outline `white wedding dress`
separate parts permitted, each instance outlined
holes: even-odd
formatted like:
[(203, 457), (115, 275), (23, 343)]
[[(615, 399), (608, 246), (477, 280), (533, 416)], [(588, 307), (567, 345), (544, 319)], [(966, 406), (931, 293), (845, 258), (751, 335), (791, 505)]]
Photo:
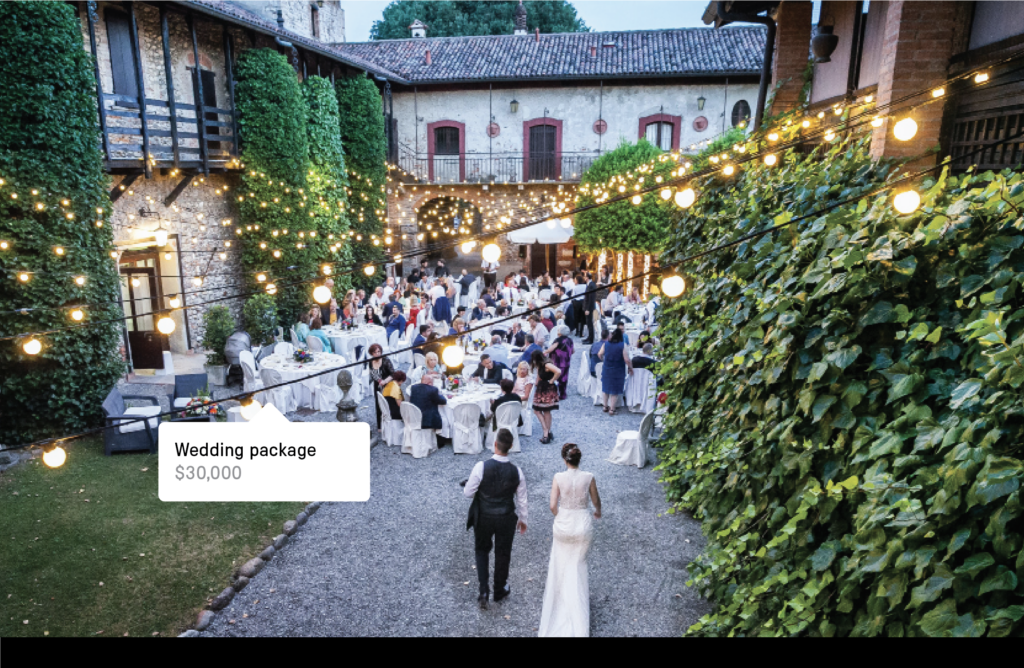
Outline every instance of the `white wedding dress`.
[(594, 475), (575, 469), (569, 469), (553, 476), (559, 490), (559, 508), (553, 524), (553, 541), (538, 637), (589, 637), (589, 589), (586, 556), (592, 540), (593, 520), (589, 504), (589, 489)]

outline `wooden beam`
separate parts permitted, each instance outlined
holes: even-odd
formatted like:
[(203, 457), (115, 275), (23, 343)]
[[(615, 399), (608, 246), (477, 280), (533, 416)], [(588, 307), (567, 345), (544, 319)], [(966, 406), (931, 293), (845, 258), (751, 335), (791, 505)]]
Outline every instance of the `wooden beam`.
[(116, 186), (110, 191), (109, 196), (111, 203), (116, 202), (121, 196), (137, 179), (143, 172), (134, 172), (129, 174)]
[(144, 79), (142, 65), (142, 57), (137, 25), (134, 2), (124, 2), (123, 4), (129, 15), (130, 40), (135, 64), (135, 78), (136, 78), (142, 140), (143, 167), (146, 179), (150, 179), (152, 175), (150, 163), (149, 140), (147, 123), (145, 118), (146, 110)]
[(191, 172), (184, 175), (183, 179), (178, 183), (168, 196), (164, 199), (163, 203), (165, 207), (169, 207), (174, 202), (193, 180), (196, 174)]
[(177, 112), (174, 93), (173, 72), (170, 49), (170, 43), (167, 12), (165, 7), (162, 3), (159, 9), (166, 83), (168, 99), (173, 158), (173, 165), (177, 168), (180, 163), (180, 150), (177, 126)]
[(186, 18), (191, 37), (195, 66), (195, 84), (194, 88), (195, 94), (195, 108), (200, 158), (203, 165), (203, 171), (205, 175), (209, 175), (209, 162), (206, 135), (205, 115), (203, 111), (204, 103), (200, 60), (198, 48), (197, 36), (194, 17), (192, 13), (187, 13)]
[(95, 28), (95, 24), (98, 20), (97, 7), (97, 1), (88, 1), (86, 14), (90, 40), (90, 47), (93, 60), (94, 75), (96, 80), (97, 100), (99, 124), (101, 132), (104, 155), (105, 160), (110, 158), (108, 137), (106, 131), (106, 124), (102, 82), (98, 62)]
[(239, 158), (241, 151), (241, 144), (238, 121), (238, 116), (235, 101), (235, 84), (233, 76), (233, 38), (230, 33), (228, 24), (224, 23), (223, 28), (224, 46), (227, 83), (230, 102), (230, 108), (232, 112), (232, 129), (234, 137), (233, 144), (233, 155)]

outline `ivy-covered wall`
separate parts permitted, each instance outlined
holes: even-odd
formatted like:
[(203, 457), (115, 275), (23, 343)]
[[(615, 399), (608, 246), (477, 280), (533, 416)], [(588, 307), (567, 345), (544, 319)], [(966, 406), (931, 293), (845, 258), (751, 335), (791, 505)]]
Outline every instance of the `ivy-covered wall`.
[[(22, 341), (0, 341), (0, 443), (12, 444), (72, 432), (102, 423), (101, 403), (125, 369), (118, 352), (120, 322), (98, 324), (120, 318), (118, 276), (111, 252), (109, 182), (102, 169), (91, 58), (84, 47), (73, 7), (65, 3), (0, 3), (0, 237), (9, 247), (0, 251), (0, 336), (62, 328), (75, 324), (66, 309), (38, 310), (15, 314), (11, 310), (88, 304), (82, 328), (41, 336), (42, 351), (33, 357), (22, 352)], [(16, 279), (18, 271), (31, 271), (27, 284)], [(74, 283), (77, 276), (86, 277), (83, 287)], [(58, 245), (66, 250), (62, 256), (54, 252)]]
[[(718, 607), (689, 630), (704, 635), (1006, 636), (1024, 632), (1024, 533), (1020, 494), (1024, 432), (1024, 219), (1024, 178), (1008, 172), (924, 180), (921, 210), (906, 217), (895, 213), (889, 193), (875, 196), (682, 267), (697, 280), (694, 291), (664, 303), (659, 372), (669, 397), (660, 468), (672, 502), (701, 519), (708, 542), (705, 554), (691, 566), (693, 581)], [(754, 162), (732, 179), (710, 176), (699, 181), (699, 201), (676, 220), (661, 263), (670, 266), (686, 255), (865, 192), (890, 175), (891, 167), (871, 162), (864, 144), (835, 143), (806, 158), (788, 151), (774, 169)]]
[[(665, 242), (674, 205), (670, 200), (665, 200), (656, 192), (643, 195), (639, 206), (627, 200), (602, 206), (576, 214), (574, 222), (576, 243), (586, 252), (594, 252), (606, 249), (647, 253), (659, 253)], [(595, 161), (582, 176), (577, 207), (589, 206), (618, 196), (629, 195), (637, 189), (646, 188), (671, 178), (670, 173), (679, 166), (674, 160), (658, 160), (666, 154), (645, 139), (640, 139), (636, 144), (624, 143)]]
[[(353, 259), (358, 266), (381, 261), (384, 256), (384, 244), (373, 246), (372, 239), (375, 235), (379, 240), (384, 234), (387, 208), (385, 185), (387, 172), (386, 163), (386, 141), (381, 95), (372, 81), (363, 75), (337, 80), (335, 85), (340, 115), (341, 137), (347, 156), (347, 166), (350, 185), (348, 190), (351, 228), (357, 233), (352, 248)], [(370, 280), (359, 270), (351, 277), (357, 286), (368, 288), (380, 283), (380, 270)], [(395, 248), (399, 247), (396, 239)]]

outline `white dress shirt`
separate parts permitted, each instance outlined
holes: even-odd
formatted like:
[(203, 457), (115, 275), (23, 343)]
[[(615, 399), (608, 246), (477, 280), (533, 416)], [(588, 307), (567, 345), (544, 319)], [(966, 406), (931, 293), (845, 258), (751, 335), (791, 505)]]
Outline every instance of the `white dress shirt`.
[(390, 297), (395, 291), (395, 289), (389, 286), (383, 286), (383, 302), (386, 303), (388, 302)]
[(387, 303), (387, 300), (379, 296), (375, 292), (369, 299), (369, 304), (376, 309), (380, 309), (383, 305)]
[(587, 290), (587, 286), (584, 282), (573, 286), (572, 290), (567, 294), (571, 294), (574, 301), (581, 301), (585, 298), (585, 294), (584, 294)]
[(442, 296), (446, 296), (446, 288), (442, 285), (439, 284), (434, 286), (430, 289), (428, 293), (433, 301)]
[(489, 262), (485, 260), (481, 263), (481, 268), (487, 273), (495, 273), (500, 266), (499, 262)]
[[(527, 492), (525, 476), (521, 468), (517, 466), (519, 481), (515, 496), (516, 513), (520, 522), (527, 525)], [(472, 470), (468, 481), (464, 489), (464, 496), (468, 498), (473, 498), (477, 492), (482, 480), (484, 468), (484, 462), (481, 461), (476, 464)], [(509, 462), (509, 457), (496, 454), (492, 458), (497, 461), (502, 462)]]
[(542, 322), (539, 321), (531, 333), (534, 336), (535, 342), (538, 346), (544, 347), (547, 337), (549, 332)]

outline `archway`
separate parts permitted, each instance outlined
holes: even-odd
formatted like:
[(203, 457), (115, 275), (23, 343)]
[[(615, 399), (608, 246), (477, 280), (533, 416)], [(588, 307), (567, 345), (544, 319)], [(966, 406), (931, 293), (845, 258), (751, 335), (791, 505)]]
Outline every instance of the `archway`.
[[(461, 237), (468, 237), (482, 233), (484, 229), (484, 218), (479, 206), (458, 196), (442, 195), (423, 201), (416, 211), (417, 237), (420, 247), (451, 243)], [(479, 270), (479, 254), (464, 253), (460, 247), (454, 246), (439, 251), (427, 257), (430, 267), (435, 267), (437, 259), (443, 259), (451, 273), (459, 274), (464, 267), (471, 272)]]

